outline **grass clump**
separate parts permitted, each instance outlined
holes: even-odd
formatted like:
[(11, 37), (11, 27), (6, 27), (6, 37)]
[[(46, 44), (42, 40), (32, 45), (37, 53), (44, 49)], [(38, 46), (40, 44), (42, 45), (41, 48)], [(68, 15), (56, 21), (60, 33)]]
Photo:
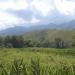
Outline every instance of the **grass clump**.
[(14, 60), (14, 61), (10, 70), (8, 72), (2, 64), (0, 66), (0, 75), (75, 75), (75, 65), (73, 64), (74, 65), (62, 64), (54, 66), (49, 66), (51, 65), (48, 66), (41, 64), (39, 59), (37, 58), (35, 59), (31, 58), (31, 63), (29, 65), (29, 69), (27, 65), (26, 67), (27, 64), (25, 64), (24, 65), (23, 60)]

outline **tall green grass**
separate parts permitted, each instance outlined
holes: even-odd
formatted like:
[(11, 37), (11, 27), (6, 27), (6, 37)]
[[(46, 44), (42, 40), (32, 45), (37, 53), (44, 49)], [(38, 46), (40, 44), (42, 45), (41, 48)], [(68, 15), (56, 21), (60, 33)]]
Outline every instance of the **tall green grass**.
[(1, 62), (0, 67), (0, 75), (75, 75), (75, 48), (62, 49), (48, 48), (24, 48), (20, 49), (16, 48), (0, 48), (0, 64)]
[(24, 61), (22, 59), (20, 60), (14, 60), (13, 64), (10, 66), (12, 66), (9, 71), (5, 69), (7, 68), (3, 66), (5, 65), (2, 65), (1, 63), (0, 68), (0, 75), (75, 75), (75, 64), (70, 64), (72, 65), (67, 64), (63, 64), (61, 63), (58, 65), (53, 66), (49, 65), (48, 66), (41, 64), (39, 58), (34, 58), (36, 59), (32, 58), (31, 59), (31, 60), (30, 64), (26, 64), (22, 62)]

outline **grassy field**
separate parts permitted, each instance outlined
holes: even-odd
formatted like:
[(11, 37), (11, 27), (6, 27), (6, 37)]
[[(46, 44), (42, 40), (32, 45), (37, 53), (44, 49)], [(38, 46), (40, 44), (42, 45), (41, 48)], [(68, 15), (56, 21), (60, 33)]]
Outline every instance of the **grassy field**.
[[(9, 73), (9, 69), (10, 70), (14, 60), (16, 60), (23, 59), (23, 63), (26, 64), (26, 68), (27, 74), (10, 74), (11, 75), (75, 75), (75, 48), (63, 49), (46, 48), (20, 48), (22, 49), (14, 48), (0, 48), (0, 65), (1, 63), (8, 72)], [(41, 68), (39, 70), (39, 64)], [(4, 75), (8, 75), (6, 74), (1, 74)]]

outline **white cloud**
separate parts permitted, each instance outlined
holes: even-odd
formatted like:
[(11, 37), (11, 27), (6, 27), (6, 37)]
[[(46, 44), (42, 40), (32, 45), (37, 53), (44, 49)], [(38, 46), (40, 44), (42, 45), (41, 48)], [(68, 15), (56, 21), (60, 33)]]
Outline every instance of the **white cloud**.
[(28, 8), (28, 7), (32, 8), (32, 9), (34, 13), (34, 6), (35, 8), (35, 9), (39, 11), (41, 14), (42, 12), (42, 15), (46, 16), (50, 11), (54, 9), (52, 5), (49, 4), (48, 0), (44, 1), (46, 0), (32, 0), (32, 2), (30, 3), (27, 2), (27, 0), (6, 0), (8, 1), (0, 2), (0, 10), (11, 10), (9, 9), (16, 10), (24, 10)]
[(48, 3), (48, 1), (38, 0), (33, 0), (31, 4), (30, 3), (30, 7), (32, 7), (32, 10), (34, 8), (42, 13), (43, 16), (47, 16), (49, 12), (53, 10), (54, 9), (53, 6)]
[[(26, 23), (25, 22), (23, 19), (16, 17), (13, 15), (11, 15), (5, 12), (0, 11), (0, 28), (5, 29), (5, 28), (12, 27), (15, 25), (20, 24)], [(2, 29), (0, 29), (0, 30), (1, 30)]]
[(62, 13), (66, 15), (73, 15), (75, 11), (75, 2), (71, 0), (55, 0), (55, 4), (57, 9)]
[(32, 12), (36, 12), (34, 10), (34, 6), (35, 8), (38, 12), (41, 12), (39, 13), (43, 15), (41, 16), (47, 16), (48, 13), (52, 10), (53, 10), (53, 7), (47, 2), (49, 1), (41, 0), (32, 0), (32, 2), (30, 3), (27, 2), (27, 0), (7, 0), (0, 2), (0, 30), (3, 29), (10, 27), (13, 27), (14, 25), (27, 24), (27, 25), (30, 24), (34, 24), (40, 22), (39, 18), (38, 20), (34, 15), (30, 21), (25, 20), (16, 16), (17, 15), (12, 15), (12, 14), (5, 11), (9, 10), (10, 12), (10, 9), (14, 11), (20, 10), (18, 11), (25, 10), (25, 9), (30, 10), (26, 8), (28, 8), (28, 7), (32, 8)]
[(34, 17), (30, 20), (30, 23), (36, 23), (40, 22), (40, 20)]
[(26, 0), (15, 0), (17, 1), (13, 0), (7, 0), (9, 1), (0, 2), (0, 10), (6, 10), (10, 9), (17, 10), (22, 10), (23, 8), (23, 10), (27, 9), (27, 8), (29, 5)]
[[(35, 24), (36, 23), (40, 22), (40, 20), (38, 20), (36, 17), (33, 16), (32, 19), (30, 21), (28, 21), (21, 18), (15, 16), (17, 16), (12, 15), (5, 12), (0, 11), (0, 30), (5, 29), (10, 27), (13, 27), (18, 25), (18, 26), (23, 24), (25, 24), (26, 26), (30, 23), (31, 24), (33, 23)], [(27, 24), (27, 25), (26, 25)]]
[[(53, 0), (55, 5), (52, 5), (50, 2), (50, 0), (31, 0), (31, 2), (28, 2), (28, 0), (2, 0), (0, 3), (0, 29), (4, 29), (9, 27), (13, 27), (15, 25), (25, 24), (23, 23), (27, 24), (27, 25), (32, 23), (33, 24), (40, 22), (40, 19), (37, 19), (36, 16), (33, 16), (31, 20), (29, 21), (28, 22), (25, 18), (25, 20), (16, 16), (17, 15), (12, 15), (13, 13), (12, 14), (5, 11), (10, 10), (8, 11), (12, 10), (15, 11), (19, 10), (21, 13), (21, 10), (30, 10), (31, 12), (26, 11), (29, 13), (33, 12), (34, 14), (35, 10), (37, 10), (37, 14), (40, 15), (44, 16), (45, 17), (49, 16), (47, 15), (51, 13), (52, 13), (52, 12), (55, 8), (61, 12), (62, 14), (69, 15), (73, 15), (75, 11), (75, 1), (73, 0)], [(40, 14), (38, 14), (39, 11)], [(30, 16), (28, 15), (27, 15), (28, 17)], [(34, 15), (33, 13), (32, 15)]]

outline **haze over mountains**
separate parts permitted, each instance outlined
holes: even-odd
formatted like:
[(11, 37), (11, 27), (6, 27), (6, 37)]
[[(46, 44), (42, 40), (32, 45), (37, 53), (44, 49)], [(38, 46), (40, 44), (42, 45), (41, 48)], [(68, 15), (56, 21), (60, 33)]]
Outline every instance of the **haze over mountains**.
[(0, 35), (12, 35), (25, 34), (23, 33), (32, 31), (36, 30), (49, 29), (75, 29), (75, 0), (15, 0), (17, 1), (13, 0), (0, 0)]
[(0, 35), (19, 35), (23, 34), (27, 32), (38, 30), (39, 32), (39, 30), (43, 30), (44, 28), (44, 30), (51, 29), (59, 29), (66, 30), (64, 29), (70, 30), (74, 30), (75, 28), (75, 20), (70, 21), (65, 23), (59, 24), (50, 23), (46, 25), (47, 24), (43, 25), (37, 25), (28, 27), (22, 26), (17, 26), (5, 29), (5, 30), (0, 31)]

